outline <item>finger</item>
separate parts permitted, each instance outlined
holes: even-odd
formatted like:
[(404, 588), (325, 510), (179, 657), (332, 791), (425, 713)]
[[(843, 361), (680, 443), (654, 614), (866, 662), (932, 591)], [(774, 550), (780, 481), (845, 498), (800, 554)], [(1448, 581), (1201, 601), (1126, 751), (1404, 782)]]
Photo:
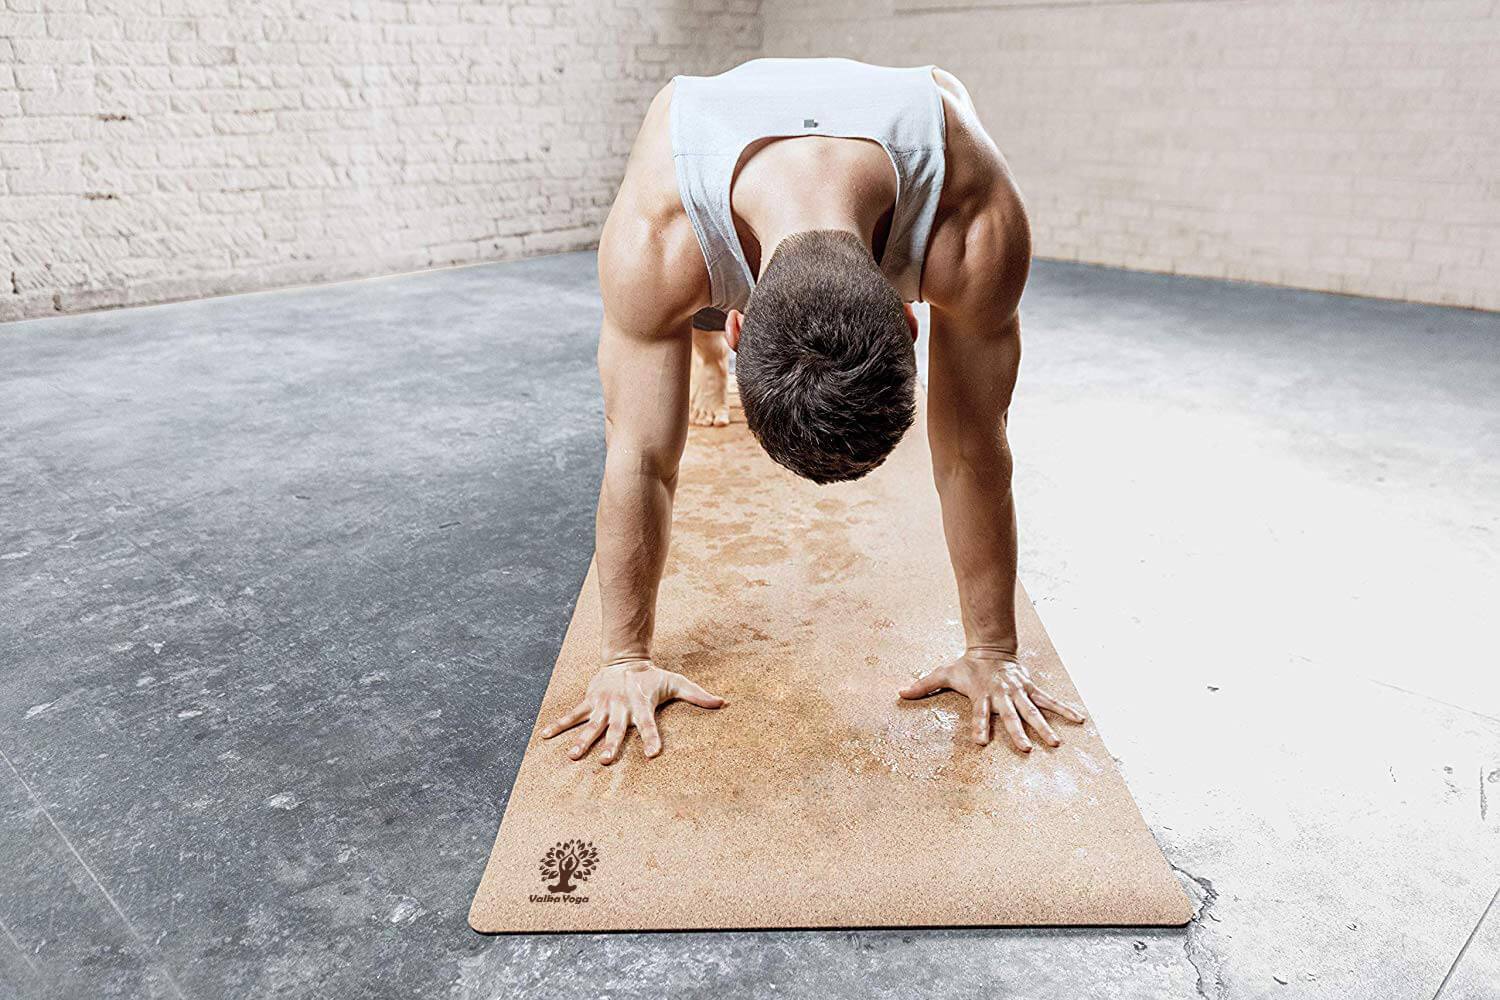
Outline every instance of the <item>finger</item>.
[(1026, 736), (1020, 719), (1010, 699), (1002, 695), (995, 699), (994, 710), (999, 717), (1012, 743), (1016, 749), (1024, 753), (1029, 753), (1032, 749), (1031, 741)]
[(642, 740), (645, 756), (650, 759), (659, 754), (662, 746), (660, 734), (655, 720), (654, 713), (648, 706), (642, 709), (638, 715), (636, 724)]
[(722, 707), (728, 703), (722, 697), (710, 693), (695, 682), (680, 674), (674, 674), (672, 684), (670, 689), (673, 696), (700, 707), (714, 709)]
[(1062, 743), (1036, 706), (1024, 691), (1015, 693), (1012, 699), (1022, 718), (1045, 743), (1052, 747), (1057, 747)]
[(621, 707), (612, 710), (607, 733), (602, 745), (601, 762), (606, 765), (612, 764), (619, 757), (624, 740), (628, 732), (629, 724), (628, 711)]
[(973, 739), (980, 745), (987, 745), (990, 741), (991, 702), (990, 696), (986, 695), (973, 702)]
[(938, 668), (920, 677), (898, 692), (901, 698), (910, 700), (922, 698), (948, 687), (948, 673), (946, 668)]
[(591, 710), (587, 702), (581, 702), (567, 713), (557, 719), (542, 730), (541, 735), (543, 739), (548, 739), (576, 726), (588, 718)]
[(579, 733), (577, 742), (569, 749), (569, 756), (575, 760), (581, 759), (595, 743), (605, 728), (606, 720), (597, 716), (597, 713)]
[(1086, 720), (1083, 712), (1069, 703), (1054, 698), (1043, 691), (1033, 686), (1027, 690), (1028, 696), (1037, 707), (1054, 713), (1071, 722), (1081, 724)]

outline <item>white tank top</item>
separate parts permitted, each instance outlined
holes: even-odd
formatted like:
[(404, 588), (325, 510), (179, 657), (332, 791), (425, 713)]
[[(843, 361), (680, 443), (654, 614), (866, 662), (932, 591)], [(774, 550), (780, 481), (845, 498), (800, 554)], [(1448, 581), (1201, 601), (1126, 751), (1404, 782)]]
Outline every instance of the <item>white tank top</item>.
[(708, 268), (714, 308), (744, 310), (755, 280), (732, 220), (730, 189), (735, 168), (746, 146), (762, 138), (809, 135), (871, 139), (883, 146), (897, 174), (897, 193), (890, 229), (879, 267), (906, 302), (919, 300), (923, 262), (944, 178), (944, 114), (940, 92), (932, 78), (932, 65), (898, 68), (872, 65), (842, 58), (762, 58), (712, 77), (675, 76), (670, 121), (674, 165), (682, 201), (693, 225)]

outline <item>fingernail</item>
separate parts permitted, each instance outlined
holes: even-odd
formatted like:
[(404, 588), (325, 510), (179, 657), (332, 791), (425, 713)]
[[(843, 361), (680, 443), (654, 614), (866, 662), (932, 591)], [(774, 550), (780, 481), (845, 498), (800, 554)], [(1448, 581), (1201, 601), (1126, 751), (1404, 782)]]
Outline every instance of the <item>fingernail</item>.
[(569, 754), (576, 759), (581, 752), (581, 747), (576, 746), (570, 749)]
[(1023, 752), (1030, 753), (1033, 748), (1032, 744), (1028, 742), (1023, 743), (1021, 748)]

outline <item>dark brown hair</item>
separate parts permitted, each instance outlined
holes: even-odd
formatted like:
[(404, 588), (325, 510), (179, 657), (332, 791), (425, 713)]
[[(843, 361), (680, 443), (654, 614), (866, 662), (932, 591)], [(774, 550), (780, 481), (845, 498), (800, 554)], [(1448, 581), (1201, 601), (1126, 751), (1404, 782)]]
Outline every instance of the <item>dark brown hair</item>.
[(870, 251), (856, 235), (841, 231), (807, 231), (781, 240), (748, 301), (735, 361), (740, 397), (748, 426), (774, 461), (817, 484), (857, 479), (883, 463), (915, 419), (916, 358), (900, 295), (882, 274)]

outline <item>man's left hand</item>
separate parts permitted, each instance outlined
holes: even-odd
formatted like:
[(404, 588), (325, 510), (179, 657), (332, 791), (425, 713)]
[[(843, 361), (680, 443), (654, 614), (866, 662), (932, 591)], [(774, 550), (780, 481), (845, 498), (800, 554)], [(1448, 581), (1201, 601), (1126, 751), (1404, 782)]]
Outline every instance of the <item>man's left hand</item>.
[(1057, 747), (1062, 742), (1042, 714), (1043, 709), (1075, 724), (1082, 724), (1086, 718), (1080, 709), (1045, 692), (1034, 683), (1025, 667), (1004, 654), (985, 650), (970, 650), (956, 660), (921, 677), (898, 693), (905, 699), (919, 699), (943, 689), (955, 690), (969, 698), (973, 711), (973, 739), (982, 746), (991, 740), (991, 716), (998, 718), (1016, 749), (1029, 753), (1034, 746), (1024, 730), (1028, 725), (1046, 745)]

